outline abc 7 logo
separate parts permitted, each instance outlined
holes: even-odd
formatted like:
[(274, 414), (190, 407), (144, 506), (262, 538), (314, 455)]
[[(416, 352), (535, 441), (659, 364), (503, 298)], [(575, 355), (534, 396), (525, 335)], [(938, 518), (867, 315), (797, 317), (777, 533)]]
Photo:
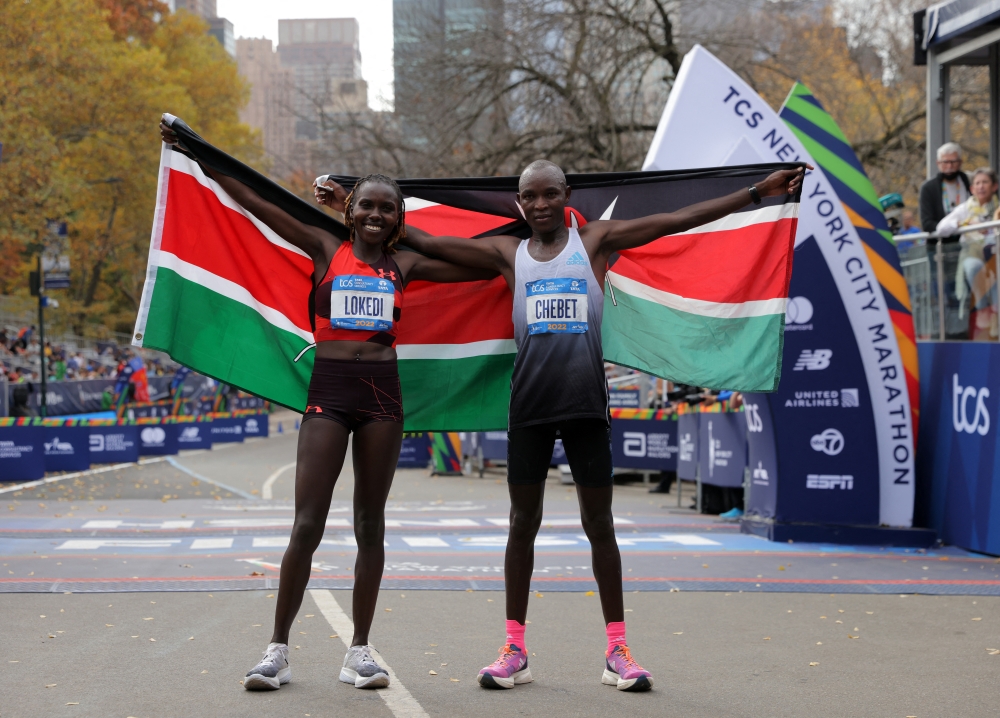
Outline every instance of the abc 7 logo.
[(810, 445), (814, 450), (825, 454), (831, 456), (837, 455), (843, 450), (845, 441), (843, 435), (837, 429), (829, 428), (819, 434), (812, 436), (810, 440)]

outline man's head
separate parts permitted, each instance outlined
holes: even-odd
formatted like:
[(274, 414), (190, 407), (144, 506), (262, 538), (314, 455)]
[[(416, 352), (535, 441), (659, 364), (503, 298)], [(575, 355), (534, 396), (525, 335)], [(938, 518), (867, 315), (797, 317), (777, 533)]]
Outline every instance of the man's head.
[(956, 142), (948, 142), (939, 147), (937, 151), (937, 165), (940, 172), (944, 175), (945, 179), (952, 180), (956, 177), (961, 170), (962, 162), (962, 149)]
[(535, 160), (520, 174), (517, 200), (528, 224), (534, 232), (545, 234), (550, 233), (565, 225), (564, 211), (572, 192), (568, 186), (564, 172), (555, 164), (546, 160)]

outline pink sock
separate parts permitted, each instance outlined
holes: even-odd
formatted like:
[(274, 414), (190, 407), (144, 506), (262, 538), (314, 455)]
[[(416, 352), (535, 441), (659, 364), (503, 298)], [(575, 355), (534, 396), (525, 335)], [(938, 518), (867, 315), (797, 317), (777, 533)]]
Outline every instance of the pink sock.
[(513, 643), (526, 653), (526, 649), (524, 641), (525, 625), (513, 620), (506, 620), (506, 642), (509, 644)]
[(608, 643), (607, 654), (610, 654), (613, 649), (619, 645), (627, 645), (626, 640), (626, 628), (624, 620), (623, 622), (611, 622), (607, 624), (606, 631)]

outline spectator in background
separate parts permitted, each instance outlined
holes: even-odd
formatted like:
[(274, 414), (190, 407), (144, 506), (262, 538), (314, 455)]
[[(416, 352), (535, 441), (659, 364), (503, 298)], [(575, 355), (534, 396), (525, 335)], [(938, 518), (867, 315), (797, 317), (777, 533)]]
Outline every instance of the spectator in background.
[[(996, 271), (996, 260), (997, 228), (991, 228), (981, 231), (971, 231), (960, 235), (961, 249), (956, 274), (955, 295), (959, 302), (959, 317), (964, 317), (966, 301), (971, 292), (973, 299), (973, 312), (970, 333), (972, 339), (994, 339), (998, 338)], [(972, 177), (971, 192), (972, 196), (956, 207), (938, 223), (936, 229), (939, 233), (948, 234), (956, 231), (960, 227), (992, 221), (1000, 216), (1000, 203), (997, 196), (998, 184), (996, 172), (987, 166), (976, 170)]]
[(957, 143), (948, 142), (937, 149), (937, 164), (939, 171), (936, 176), (928, 180), (921, 186), (919, 208), (921, 225), (924, 231), (934, 232), (939, 222), (950, 212), (969, 198), (971, 194), (969, 179), (962, 170), (962, 149)]

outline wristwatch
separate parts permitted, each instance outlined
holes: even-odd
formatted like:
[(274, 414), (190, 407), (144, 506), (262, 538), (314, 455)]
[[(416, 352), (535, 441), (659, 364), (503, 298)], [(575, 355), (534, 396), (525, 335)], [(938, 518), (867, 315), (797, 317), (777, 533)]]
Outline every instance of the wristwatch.
[(750, 196), (752, 200), (755, 205), (761, 205), (762, 200), (757, 189), (755, 185), (751, 185), (748, 189)]

